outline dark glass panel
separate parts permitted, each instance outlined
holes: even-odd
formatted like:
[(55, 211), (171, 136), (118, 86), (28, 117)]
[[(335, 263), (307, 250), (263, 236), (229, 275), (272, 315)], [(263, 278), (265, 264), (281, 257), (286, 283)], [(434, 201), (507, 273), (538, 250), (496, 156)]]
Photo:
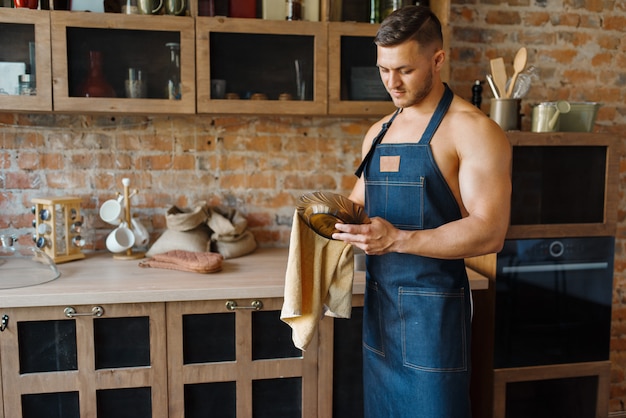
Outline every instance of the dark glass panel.
[(301, 418), (302, 412), (302, 379), (299, 377), (283, 378), (259, 380), (253, 381), (253, 418)]
[(236, 357), (235, 336), (235, 313), (214, 313), (210, 314), (196, 314), (183, 316), (183, 364), (219, 362), (228, 361), (235, 361)]
[(97, 418), (152, 418), (151, 387), (143, 387), (141, 388), (134, 388), (116, 389), (100, 390), (96, 392), (97, 406)]
[(290, 93), (295, 99), (297, 97), (295, 61), (299, 62), (301, 74), (301, 81), (305, 84), (304, 100), (312, 100), (313, 94), (314, 37), (305, 35), (286, 35), (231, 33), (210, 32), (210, 60), (211, 64), (210, 73), (212, 79), (225, 79), (228, 92), (236, 92), (243, 98), (249, 98), (252, 93), (264, 93), (272, 100), (276, 100), (281, 93)]
[(125, 317), (123, 318), (99, 318), (94, 320), (95, 369), (150, 366), (150, 340), (149, 317)]
[(77, 360), (76, 329), (74, 320), (55, 320), (51, 321), (40, 321), (18, 322), (18, 340), (20, 364), (20, 373), (30, 373), (73, 370), (77, 370)]
[(291, 329), (287, 324), (280, 320), (280, 311), (259, 311), (252, 313), (252, 360), (283, 358), (296, 358), (302, 356), (302, 352), (294, 346), (292, 339), (292, 333)]
[(185, 418), (236, 418), (236, 382), (215, 382), (213, 383), (190, 384), (185, 385), (184, 396)]
[[(22, 394), (22, 418), (80, 418), (79, 401), (79, 396), (78, 392), (63, 392), (61, 393)], [(45, 410), (45, 414), (41, 413)]]

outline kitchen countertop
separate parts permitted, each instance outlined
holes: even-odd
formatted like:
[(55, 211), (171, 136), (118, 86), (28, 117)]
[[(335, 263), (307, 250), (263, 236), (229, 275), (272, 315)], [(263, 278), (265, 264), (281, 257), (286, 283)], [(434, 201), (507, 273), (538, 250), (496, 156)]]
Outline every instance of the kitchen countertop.
[[(56, 280), (38, 285), (26, 287), (0, 290), (0, 308), (94, 304), (159, 302), (282, 297), (288, 253), (287, 248), (273, 248), (269, 249), (259, 249), (252, 254), (239, 258), (224, 260), (222, 272), (203, 274), (152, 268), (143, 268), (138, 266), (139, 260), (115, 260), (109, 252), (88, 253), (84, 259), (61, 264), (57, 266), (62, 275)], [(487, 289), (489, 279), (468, 268), (471, 290)], [(361, 271), (356, 271), (353, 289), (354, 294), (364, 294), (365, 273)]]

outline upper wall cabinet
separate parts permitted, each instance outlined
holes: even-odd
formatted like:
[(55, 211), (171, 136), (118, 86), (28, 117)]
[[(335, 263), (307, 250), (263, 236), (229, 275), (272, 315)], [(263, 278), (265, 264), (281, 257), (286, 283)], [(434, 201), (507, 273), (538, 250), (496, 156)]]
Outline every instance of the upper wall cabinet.
[[(393, 105), (381, 82), (376, 66), (376, 49), (373, 40), (379, 25), (366, 23), (372, 14), (367, 0), (304, 0), (303, 20), (285, 21), (286, 10), (285, 0), (187, 0), (180, 2), (163, 0), (166, 5), (184, 4), (181, 17), (167, 5), (153, 15), (57, 10), (35, 10), (0, 7), (0, 90), (0, 111), (44, 111), (133, 114), (179, 114), (212, 113), (235, 114), (380, 116), (393, 111)], [(432, 1), (431, 7), (441, 20), (446, 42), (449, 37), (449, 0)], [(17, 76), (28, 73), (31, 82), (36, 84), (36, 95), (17, 96)], [(112, 0), (109, 5), (115, 4), (118, 11), (127, 0)], [(443, 80), (449, 79), (449, 63), (442, 70)]]
[(188, 114), (195, 114), (195, 72), (194, 19), (189, 17), (166, 16), (125, 15), (121, 14), (51, 11), (53, 70), (54, 110), (61, 111)]
[(327, 48), (326, 26), (317, 22), (295, 21), (276, 21), (214, 17), (197, 17), (196, 21), (197, 105), (199, 113), (278, 114), (325, 114), (327, 93)]
[(373, 41), (379, 25), (360, 23), (351, 23), (329, 22), (329, 51), (335, 52), (329, 55), (329, 113), (336, 115), (382, 115), (392, 111), (394, 106), (381, 80), (376, 63), (376, 47)]
[[(50, 22), (48, 14), (35, 10), (2, 8), (0, 15), (0, 78), (0, 109), (20, 111), (52, 111), (52, 97), (50, 65), (51, 61), (50, 42)], [(23, 88), (19, 90), (20, 76), (21, 76)]]

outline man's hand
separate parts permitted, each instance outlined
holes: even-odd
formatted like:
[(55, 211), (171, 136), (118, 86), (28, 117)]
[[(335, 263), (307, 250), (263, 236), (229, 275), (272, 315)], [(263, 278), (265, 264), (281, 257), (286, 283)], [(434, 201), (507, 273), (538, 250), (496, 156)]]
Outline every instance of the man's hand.
[(332, 234), (332, 239), (340, 240), (351, 244), (361, 249), (368, 255), (381, 255), (392, 251), (391, 247), (396, 242), (399, 231), (390, 222), (378, 217), (373, 217), (370, 224), (350, 224), (336, 223), (335, 228), (341, 232)]

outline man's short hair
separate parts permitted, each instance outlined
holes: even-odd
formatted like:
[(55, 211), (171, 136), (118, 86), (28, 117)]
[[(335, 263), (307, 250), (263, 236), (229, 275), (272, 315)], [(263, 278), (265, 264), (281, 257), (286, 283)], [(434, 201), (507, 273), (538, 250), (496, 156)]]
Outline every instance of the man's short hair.
[(406, 6), (392, 12), (381, 24), (374, 41), (376, 45), (384, 47), (389, 47), (397, 45), (409, 40), (416, 40), (421, 47), (426, 47), (435, 44), (438, 48), (442, 48), (443, 44), (443, 38), (441, 24), (438, 18), (428, 7), (420, 6)]

